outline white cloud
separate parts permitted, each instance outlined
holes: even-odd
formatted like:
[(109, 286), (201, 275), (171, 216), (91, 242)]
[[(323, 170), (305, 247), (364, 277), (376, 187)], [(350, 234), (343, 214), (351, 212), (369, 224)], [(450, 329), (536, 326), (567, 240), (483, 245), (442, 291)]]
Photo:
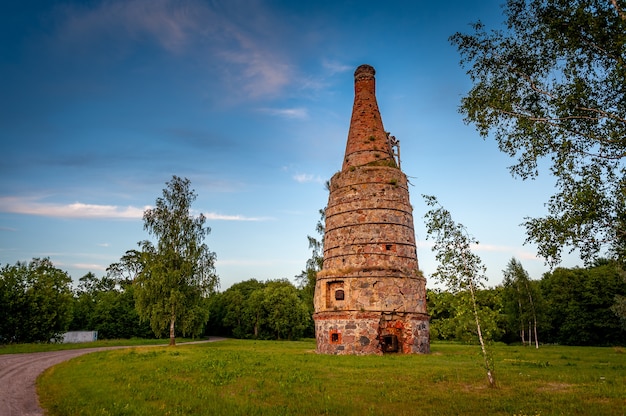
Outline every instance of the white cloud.
[[(70, 204), (63, 204), (39, 202), (37, 198), (5, 197), (0, 197), (0, 212), (50, 217), (67, 218), (116, 219), (141, 219), (145, 210), (151, 208), (150, 206), (145, 206), (141, 208), (132, 206), (122, 207), (114, 205), (108, 205), (86, 204), (78, 202)], [(237, 221), (263, 221), (270, 220), (270, 218), (260, 217), (248, 217), (240, 215), (228, 215), (213, 213), (205, 213), (205, 218), (212, 220)], [(98, 244), (103, 247), (109, 247), (108, 243)]]
[(260, 111), (274, 116), (285, 117), (285, 118), (298, 119), (304, 119), (308, 118), (308, 111), (304, 108), (286, 108), (282, 109), (278, 108), (263, 108), (258, 110)]
[(75, 263), (68, 266), (77, 269), (93, 271), (94, 270), (105, 271), (107, 267), (102, 265), (96, 264), (79, 263)]
[(210, 220), (236, 221), (265, 221), (270, 220), (270, 218), (264, 217), (247, 217), (239, 215), (226, 215), (214, 213), (204, 213), (205, 217)]
[(0, 197), (0, 211), (19, 214), (66, 218), (110, 218), (133, 219), (142, 218), (144, 210), (150, 207), (146, 206), (142, 208), (130, 206), (123, 207), (112, 205), (106, 205), (86, 204), (78, 202), (67, 204), (50, 203), (40, 202), (35, 198), (4, 197)]
[(432, 248), (434, 244), (434, 243), (428, 241), (424, 241), (422, 240), (420, 241), (416, 241), (416, 247), (419, 248)]
[(325, 180), (318, 175), (317, 176), (312, 174), (306, 174), (300, 173), (302, 174), (297, 174), (293, 175), (293, 178), (296, 182), (303, 183), (313, 182), (318, 183), (323, 183), (324, 181)]

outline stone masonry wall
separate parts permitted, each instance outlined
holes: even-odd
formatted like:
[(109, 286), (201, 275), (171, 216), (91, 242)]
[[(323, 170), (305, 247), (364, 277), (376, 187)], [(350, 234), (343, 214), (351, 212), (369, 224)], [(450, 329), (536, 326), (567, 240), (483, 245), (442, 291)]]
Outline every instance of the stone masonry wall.
[(376, 101), (374, 71), (372, 67), (365, 65), (355, 70), (355, 99), (342, 170), (330, 178), (329, 197), (325, 215), (323, 266), (317, 276), (314, 300), (317, 349), (319, 353), (338, 354), (429, 353), (429, 319), (427, 314), (425, 280), (419, 270), (412, 212), (406, 175), (399, 169), (388, 134), (384, 129)]

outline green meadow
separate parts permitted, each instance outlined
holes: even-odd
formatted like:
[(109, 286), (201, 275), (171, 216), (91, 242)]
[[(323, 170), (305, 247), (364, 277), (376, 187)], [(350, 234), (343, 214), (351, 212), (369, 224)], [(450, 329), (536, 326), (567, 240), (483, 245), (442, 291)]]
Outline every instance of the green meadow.
[(40, 402), (50, 415), (357, 415), (543, 415), (626, 415), (626, 350), (622, 348), (543, 346), (538, 350), (531, 347), (495, 345), (491, 348), (498, 388), (488, 388), (478, 346), (433, 342), (430, 355), (341, 356), (316, 355), (314, 340), (291, 342), (239, 340), (226, 340), (219, 342), (168, 347), (138, 347), (94, 353), (78, 357), (49, 369), (37, 380)]

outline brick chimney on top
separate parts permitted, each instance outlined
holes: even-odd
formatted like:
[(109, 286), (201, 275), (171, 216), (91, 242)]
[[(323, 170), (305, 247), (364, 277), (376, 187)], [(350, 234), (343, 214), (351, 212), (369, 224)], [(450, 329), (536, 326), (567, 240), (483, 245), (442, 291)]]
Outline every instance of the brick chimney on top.
[(361, 65), (355, 70), (354, 101), (352, 114), (342, 171), (352, 167), (365, 165), (369, 163), (383, 163), (384, 161), (393, 162), (394, 158), (393, 153), (385, 132), (376, 99), (375, 82), (375, 69), (369, 65)]

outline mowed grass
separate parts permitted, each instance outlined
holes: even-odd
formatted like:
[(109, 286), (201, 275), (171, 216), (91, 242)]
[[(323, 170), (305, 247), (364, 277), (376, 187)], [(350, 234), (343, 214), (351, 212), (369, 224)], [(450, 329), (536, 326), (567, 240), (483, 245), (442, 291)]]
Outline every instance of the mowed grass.
[(545, 346), (537, 350), (531, 347), (492, 346), (498, 389), (489, 389), (481, 361), (479, 347), (455, 344), (433, 343), (430, 355), (331, 356), (314, 354), (314, 341), (286, 342), (227, 340), (213, 343), (171, 347), (134, 348), (95, 353), (79, 357), (49, 369), (38, 380), (39, 399), (50, 415), (373, 415), (623, 415), (626, 411), (626, 350), (620, 347), (610, 348)]

